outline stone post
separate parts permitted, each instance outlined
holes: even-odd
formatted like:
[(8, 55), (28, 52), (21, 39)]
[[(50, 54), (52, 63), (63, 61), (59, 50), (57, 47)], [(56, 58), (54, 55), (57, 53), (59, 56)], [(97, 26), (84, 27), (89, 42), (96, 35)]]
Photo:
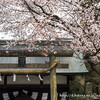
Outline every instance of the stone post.
[(92, 100), (91, 96), (92, 94), (92, 83), (88, 82), (86, 84), (86, 96), (87, 94), (86, 100)]

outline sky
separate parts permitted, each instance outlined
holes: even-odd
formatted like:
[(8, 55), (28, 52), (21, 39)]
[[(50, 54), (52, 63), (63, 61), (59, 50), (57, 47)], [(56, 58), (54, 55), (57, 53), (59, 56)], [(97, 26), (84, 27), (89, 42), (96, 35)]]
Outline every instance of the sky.
[(0, 40), (11, 40), (12, 38), (11, 34), (9, 34), (5, 35), (4, 33), (0, 33)]

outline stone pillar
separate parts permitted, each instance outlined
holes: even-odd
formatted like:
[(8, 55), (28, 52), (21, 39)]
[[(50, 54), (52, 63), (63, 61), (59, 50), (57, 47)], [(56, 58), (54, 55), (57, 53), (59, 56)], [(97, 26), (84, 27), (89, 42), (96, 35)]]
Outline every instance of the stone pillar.
[[(54, 67), (50, 72), (50, 86), (51, 96), (51, 100), (57, 100), (57, 86), (56, 73), (56, 67)], [(51, 56), (50, 59), (50, 66), (54, 63), (55, 59), (55, 56)]]
[(86, 97), (86, 100), (92, 100), (91, 96), (92, 94), (92, 83), (88, 82), (86, 84), (86, 95), (89, 97)]
[(100, 86), (99, 84), (98, 93), (100, 96)]

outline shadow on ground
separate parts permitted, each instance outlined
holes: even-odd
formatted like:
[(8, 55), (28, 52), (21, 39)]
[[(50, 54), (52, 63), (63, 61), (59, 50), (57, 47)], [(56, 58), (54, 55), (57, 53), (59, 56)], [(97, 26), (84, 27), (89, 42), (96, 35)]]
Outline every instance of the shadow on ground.
[(32, 98), (24, 94), (22, 94), (22, 95), (15, 98), (14, 100), (34, 100)]

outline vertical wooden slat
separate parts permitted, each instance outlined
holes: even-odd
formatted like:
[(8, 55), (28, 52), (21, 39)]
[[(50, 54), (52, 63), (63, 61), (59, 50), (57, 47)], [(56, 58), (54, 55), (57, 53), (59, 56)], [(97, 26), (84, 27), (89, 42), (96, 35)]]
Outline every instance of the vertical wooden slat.
[[(67, 74), (67, 95), (69, 95), (69, 91), (70, 83), (69, 84), (70, 80), (70, 78)], [(69, 97), (67, 97), (66, 100), (69, 100)]]
[(24, 56), (19, 56), (18, 59), (18, 67), (26, 67), (26, 57)]
[[(56, 67), (54, 67), (50, 72), (50, 88), (51, 92), (50, 90), (51, 94), (51, 100), (57, 100), (57, 87), (56, 74)], [(55, 56), (50, 56), (50, 65), (52, 65), (53, 64), (55, 60)]]
[(4, 78), (4, 85), (6, 88), (7, 84), (7, 75), (5, 75)]

